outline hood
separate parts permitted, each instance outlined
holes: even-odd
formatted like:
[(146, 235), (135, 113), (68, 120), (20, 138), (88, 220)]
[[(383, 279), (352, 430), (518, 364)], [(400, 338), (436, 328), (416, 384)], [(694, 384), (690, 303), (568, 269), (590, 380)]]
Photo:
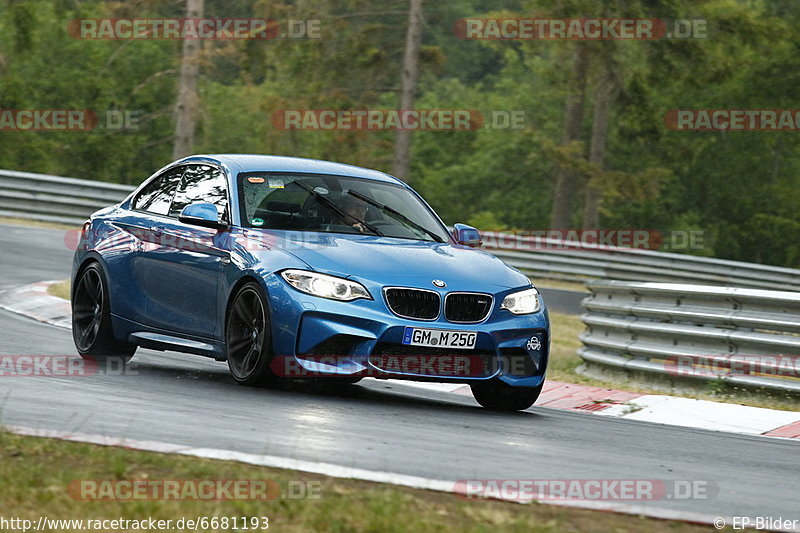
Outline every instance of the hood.
[(449, 290), (494, 291), (525, 286), (530, 283), (529, 279), (517, 270), (510, 267), (488, 252), (450, 244), (401, 239), (367, 235), (347, 235), (330, 233), (275, 231), (270, 233), (273, 246), (293, 255), (317, 271), (345, 277), (365, 279), (385, 285), (394, 283), (424, 287), (430, 287), (433, 279), (444, 280)]

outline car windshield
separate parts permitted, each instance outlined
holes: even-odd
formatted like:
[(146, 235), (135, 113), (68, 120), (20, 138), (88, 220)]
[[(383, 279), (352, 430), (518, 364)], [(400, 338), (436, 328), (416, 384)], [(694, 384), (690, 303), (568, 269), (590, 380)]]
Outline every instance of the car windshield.
[(406, 239), (446, 242), (449, 234), (430, 209), (414, 194), (403, 187), (390, 183), (338, 176), (277, 173), (262, 173), (240, 173), (239, 180), (241, 215), (244, 227), (382, 236)]

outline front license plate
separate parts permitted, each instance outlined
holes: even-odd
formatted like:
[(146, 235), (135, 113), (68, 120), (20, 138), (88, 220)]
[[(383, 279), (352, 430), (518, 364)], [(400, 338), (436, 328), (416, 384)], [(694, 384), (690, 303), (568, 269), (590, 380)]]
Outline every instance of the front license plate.
[(470, 332), (422, 328), (406, 327), (404, 333), (402, 344), (406, 345), (436, 347), (460, 349), (472, 349), (476, 346), (477, 332)]

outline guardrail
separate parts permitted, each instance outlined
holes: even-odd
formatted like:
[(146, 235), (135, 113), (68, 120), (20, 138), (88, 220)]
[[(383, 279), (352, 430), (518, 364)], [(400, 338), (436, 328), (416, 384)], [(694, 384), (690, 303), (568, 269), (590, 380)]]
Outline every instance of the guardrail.
[[(696, 283), (777, 290), (800, 291), (800, 270), (795, 269), (630, 248), (616, 248), (612, 249), (592, 248), (577, 242), (543, 239), (533, 240), (528, 237), (485, 232), (486, 241), (498, 243), (503, 247), (487, 248), (510, 265), (542, 277), (573, 277), (582, 281), (588, 278)], [(80, 224), (90, 214), (100, 208), (119, 202), (133, 190), (132, 186), (17, 171), (0, 170), (0, 215), (72, 224)]]
[(651, 373), (674, 378), (686, 378), (696, 380), (722, 380), (732, 384), (800, 392), (800, 293), (695, 285), (614, 281), (602, 280), (587, 283), (591, 292), (581, 304), (587, 312), (580, 317), (588, 329), (579, 337), (583, 344), (577, 353), (587, 362), (624, 371)]
[(587, 278), (614, 279), (618, 280), (696, 283), (800, 292), (800, 269), (789, 268), (632, 248), (592, 248), (578, 242), (547, 239), (534, 239), (527, 237), (489, 232), (484, 232), (485, 240), (503, 246), (486, 248), (512, 266), (541, 277), (563, 277), (567, 275), (583, 281)]
[(79, 224), (85, 221), (88, 215), (101, 208), (121, 201), (135, 188), (131, 186), (17, 171), (0, 170), (0, 215), (68, 224)]

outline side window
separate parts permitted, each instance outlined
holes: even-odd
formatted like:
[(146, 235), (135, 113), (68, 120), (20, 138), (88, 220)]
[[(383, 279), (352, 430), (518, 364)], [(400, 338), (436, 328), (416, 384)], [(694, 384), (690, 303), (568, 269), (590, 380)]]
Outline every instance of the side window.
[(175, 195), (169, 212), (170, 216), (177, 217), (186, 206), (198, 202), (207, 202), (216, 205), (220, 219), (227, 220), (227, 210), (228, 204), (226, 179), (219, 168), (204, 165), (188, 166), (181, 183)]
[(159, 176), (149, 183), (138, 195), (133, 201), (132, 206), (134, 210), (140, 210), (162, 215), (168, 215), (170, 204), (177, 189), (184, 171), (184, 167), (177, 167)]

